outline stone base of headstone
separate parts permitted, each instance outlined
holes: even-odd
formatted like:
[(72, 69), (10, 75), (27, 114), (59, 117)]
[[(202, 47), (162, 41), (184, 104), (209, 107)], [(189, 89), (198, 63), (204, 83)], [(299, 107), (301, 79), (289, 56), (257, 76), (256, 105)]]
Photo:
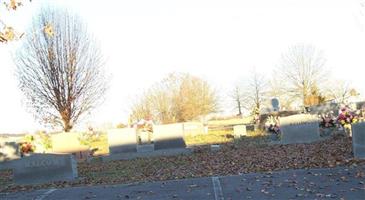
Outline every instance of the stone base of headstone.
[(152, 141), (152, 133), (150, 132), (144, 131), (140, 131), (142, 132), (138, 132), (137, 135), (137, 141), (138, 139), (137, 143), (140, 145), (146, 144), (150, 144)]
[(137, 152), (139, 153), (146, 152), (150, 152), (154, 151), (154, 144), (145, 144), (141, 145), (137, 145)]

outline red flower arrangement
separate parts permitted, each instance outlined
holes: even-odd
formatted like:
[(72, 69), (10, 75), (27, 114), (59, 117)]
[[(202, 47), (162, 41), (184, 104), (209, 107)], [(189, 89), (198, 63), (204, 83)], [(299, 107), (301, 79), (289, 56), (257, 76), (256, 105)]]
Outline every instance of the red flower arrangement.
[(341, 112), (337, 118), (337, 122), (343, 126), (348, 125), (354, 123), (355, 123), (359, 120), (358, 119), (354, 112), (350, 111), (351, 110), (347, 107), (341, 109)]
[(31, 143), (27, 142), (23, 142), (20, 147), (21, 153), (22, 155), (34, 152), (35, 148)]

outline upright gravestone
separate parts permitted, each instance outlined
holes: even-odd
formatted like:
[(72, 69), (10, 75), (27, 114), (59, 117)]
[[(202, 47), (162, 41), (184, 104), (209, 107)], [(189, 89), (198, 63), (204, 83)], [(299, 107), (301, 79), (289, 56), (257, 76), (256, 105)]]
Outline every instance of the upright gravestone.
[(244, 125), (237, 125), (233, 127), (234, 131), (234, 139), (239, 139), (243, 136), (246, 136), (247, 135), (246, 126)]
[(271, 100), (271, 104), (273, 108), (274, 113), (275, 112), (278, 112), (280, 109), (279, 105), (280, 107), (279, 100), (276, 98), (272, 98)]
[(154, 144), (155, 150), (165, 149), (180, 148), (185, 148), (186, 146), (184, 139), (183, 124), (179, 123), (178, 124), (158, 125), (153, 126)]
[(18, 160), (13, 161), (12, 166), (13, 171), (14, 175), (14, 179), (15, 183), (20, 184), (32, 184), (47, 183), (57, 181), (68, 181), (73, 180), (78, 177), (77, 168), (77, 164), (75, 160), (72, 155), (68, 154), (33, 154), (35, 155), (28, 156)]
[(79, 138), (81, 137), (80, 133), (72, 132), (63, 132), (65, 133), (61, 133), (55, 134), (51, 136), (52, 146), (52, 152), (55, 153), (76, 153), (86, 151), (90, 148), (86, 145), (82, 145)]
[(122, 129), (113, 129), (107, 130), (109, 149), (109, 154), (126, 153), (133, 152), (137, 152), (137, 142), (136, 129), (134, 128), (124, 128)]
[(184, 135), (189, 135), (193, 136), (200, 135), (205, 133), (204, 126), (202, 123), (198, 122), (185, 122), (187, 123), (183, 123), (183, 129)]
[(318, 141), (320, 137), (319, 128), (319, 122), (317, 117), (313, 115), (305, 114), (299, 114), (281, 118), (280, 121), (280, 125), (281, 135), (282, 133), (281, 141), (283, 144), (302, 143), (309, 143), (313, 142)]
[(354, 157), (360, 159), (365, 159), (365, 122), (361, 122), (363, 123), (357, 123), (352, 125), (352, 137), (353, 147)]
[(254, 124), (247, 124), (246, 127), (246, 131), (255, 132), (256, 130), (256, 128)]

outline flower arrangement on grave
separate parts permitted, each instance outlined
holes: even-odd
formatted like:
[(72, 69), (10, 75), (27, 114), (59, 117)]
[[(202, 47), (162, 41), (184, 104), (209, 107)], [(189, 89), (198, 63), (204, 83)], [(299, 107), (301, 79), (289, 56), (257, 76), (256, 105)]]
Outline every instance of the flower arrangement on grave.
[(266, 121), (265, 126), (268, 131), (269, 132), (275, 134), (279, 134), (280, 132), (279, 122), (278, 117), (270, 116), (269, 116)]
[(33, 153), (35, 150), (35, 145), (33, 143), (35, 139), (34, 136), (30, 135), (26, 135), (23, 139), (23, 142), (20, 143), (20, 150), (21, 156), (24, 156), (26, 154)]
[(153, 132), (153, 121), (149, 118), (145, 119), (143, 119), (138, 122), (137, 125), (137, 129), (143, 132)]
[(20, 148), (22, 155), (32, 153), (36, 150), (35, 149), (34, 145), (30, 144), (32, 143), (27, 142), (23, 142), (23, 144), (22, 142)]
[(338, 117), (337, 116), (337, 121), (340, 126), (345, 129), (345, 132), (351, 136), (352, 135), (351, 130), (351, 124), (358, 122), (358, 117), (355, 112), (351, 111), (348, 107), (343, 107), (345, 108), (342, 108), (340, 113)]
[(81, 133), (78, 138), (80, 144), (87, 146), (90, 148), (91, 148), (92, 144), (100, 141), (100, 134), (99, 132), (94, 130), (92, 127), (88, 127), (88, 131), (82, 132)]
[(354, 111), (353, 113), (348, 107), (343, 107), (345, 108), (342, 108), (340, 113), (338, 117), (337, 116), (337, 121), (341, 126), (345, 127), (346, 125), (350, 125), (357, 122), (358, 120), (358, 118)]
[(322, 115), (320, 116), (321, 120), (320, 126), (323, 128), (330, 128), (335, 127), (336, 123), (336, 118), (334, 117), (330, 114), (324, 114), (326, 115)]

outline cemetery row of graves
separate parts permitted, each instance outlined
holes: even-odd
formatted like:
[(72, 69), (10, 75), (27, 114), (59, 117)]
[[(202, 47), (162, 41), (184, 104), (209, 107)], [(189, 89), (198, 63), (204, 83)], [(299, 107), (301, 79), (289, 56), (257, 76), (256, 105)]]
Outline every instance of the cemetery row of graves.
[[(336, 107), (338, 115), (334, 117), (333, 110), (326, 110), (328, 114), (321, 114), (301, 113), (273, 112), (260, 123), (250, 124), (246, 122), (232, 124), (208, 125), (198, 122), (193, 122), (159, 125), (147, 122), (127, 128), (106, 130), (104, 134), (93, 130), (83, 133), (61, 133), (49, 135), (43, 133), (36, 136), (26, 137), (27, 141), (22, 143), (12, 141), (2, 142), (1, 147), (1, 177), (0, 181), (1, 185), (0, 191), (13, 191), (52, 187), (64, 187), (72, 185), (128, 183), (134, 182), (177, 179), (219, 175), (234, 175), (242, 173), (301, 168), (333, 167), (341, 165), (350, 166), (354, 165), (365, 164), (365, 124), (362, 111)], [(209, 142), (203, 138), (215, 138)]]

